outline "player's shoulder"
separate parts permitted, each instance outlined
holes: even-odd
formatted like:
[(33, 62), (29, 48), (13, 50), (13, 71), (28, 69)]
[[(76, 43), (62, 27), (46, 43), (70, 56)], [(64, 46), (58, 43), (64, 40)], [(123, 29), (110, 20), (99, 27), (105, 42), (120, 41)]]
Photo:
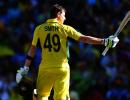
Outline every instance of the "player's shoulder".
[(40, 26), (41, 28), (41, 24), (39, 25), (37, 25), (35, 29), (39, 29)]
[(63, 26), (65, 28), (63, 29), (70, 30), (74, 29), (72, 26), (64, 24)]
[(39, 29), (45, 26), (46, 24), (47, 23), (43, 23), (38, 25), (37, 24), (36, 29)]
[(68, 27), (68, 28), (72, 26), (64, 24), (63, 23), (63, 27)]

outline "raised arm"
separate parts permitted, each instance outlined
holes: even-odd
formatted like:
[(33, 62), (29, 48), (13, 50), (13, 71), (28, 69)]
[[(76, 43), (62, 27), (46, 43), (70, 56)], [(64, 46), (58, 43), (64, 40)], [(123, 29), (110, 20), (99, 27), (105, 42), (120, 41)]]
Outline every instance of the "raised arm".
[(94, 44), (105, 45), (107, 49), (108, 48), (114, 48), (117, 44), (119, 41), (118, 37), (116, 37), (112, 35), (107, 38), (103, 39), (90, 36), (81, 35), (79, 39), (79, 41), (90, 44)]
[(79, 39), (79, 41), (90, 44), (97, 44), (104, 45), (105, 44), (104, 39), (94, 37), (90, 36), (81, 35)]

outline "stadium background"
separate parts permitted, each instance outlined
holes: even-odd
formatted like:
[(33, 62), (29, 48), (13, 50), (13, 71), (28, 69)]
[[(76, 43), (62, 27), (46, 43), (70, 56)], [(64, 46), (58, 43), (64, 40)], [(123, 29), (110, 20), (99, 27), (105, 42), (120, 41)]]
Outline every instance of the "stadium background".
[[(57, 3), (61, 4), (67, 9), (65, 25), (66, 24), (70, 25), (82, 33), (88, 35), (99, 37), (106, 37), (114, 33), (123, 19), (125, 15), (130, 9), (130, 4), (129, 0), (60, 0), (62, 1), (52, 0), (0, 0), (0, 100), (24, 100), (18, 94), (15, 90), (16, 86), (15, 77), (16, 71), (18, 68), (23, 66), (26, 54), (31, 42), (35, 26), (36, 26), (46, 21), (49, 16), (48, 12), (50, 8), (50, 5)], [(130, 78), (130, 62), (130, 24), (128, 23), (123, 30), (119, 36), (120, 41), (116, 48), (110, 50), (104, 58), (101, 54), (105, 47), (103, 46), (90, 45), (76, 42), (76, 41), (70, 39), (69, 45), (70, 47), (70, 61), (69, 61), (71, 69), (71, 81), (70, 90), (71, 100), (107, 100), (111, 97), (113, 97), (113, 100), (130, 100), (130, 88), (129, 84)], [(40, 58), (40, 48), (38, 48), (35, 58), (31, 66), (32, 66), (29, 73), (30, 77), (35, 75), (34, 79), (36, 78), (38, 66)]]

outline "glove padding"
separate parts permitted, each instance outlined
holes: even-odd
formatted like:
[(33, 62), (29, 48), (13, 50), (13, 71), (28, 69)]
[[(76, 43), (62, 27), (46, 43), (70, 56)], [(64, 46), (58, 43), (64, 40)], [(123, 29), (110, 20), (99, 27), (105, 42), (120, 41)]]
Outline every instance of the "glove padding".
[(114, 48), (117, 44), (119, 41), (118, 37), (116, 37), (112, 35), (110, 36), (109, 37), (105, 39), (105, 46), (109, 48)]
[(22, 79), (25, 74), (26, 76), (29, 70), (29, 67), (23, 66), (25, 67), (19, 68), (21, 69), (17, 71), (16, 78), (16, 82), (19, 83)]

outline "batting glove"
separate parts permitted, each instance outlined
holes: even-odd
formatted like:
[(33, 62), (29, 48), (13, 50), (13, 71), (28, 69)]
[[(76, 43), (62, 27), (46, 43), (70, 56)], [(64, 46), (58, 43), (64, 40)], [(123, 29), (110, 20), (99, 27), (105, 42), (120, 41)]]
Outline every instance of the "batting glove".
[(105, 44), (106, 47), (110, 48), (114, 48), (117, 44), (119, 41), (118, 37), (116, 37), (112, 35), (110, 36), (104, 40)]
[(29, 67), (23, 66), (25, 67), (21, 67), (17, 72), (16, 77), (16, 82), (19, 83), (22, 79), (22, 78), (25, 74), (26, 76), (29, 70)]

